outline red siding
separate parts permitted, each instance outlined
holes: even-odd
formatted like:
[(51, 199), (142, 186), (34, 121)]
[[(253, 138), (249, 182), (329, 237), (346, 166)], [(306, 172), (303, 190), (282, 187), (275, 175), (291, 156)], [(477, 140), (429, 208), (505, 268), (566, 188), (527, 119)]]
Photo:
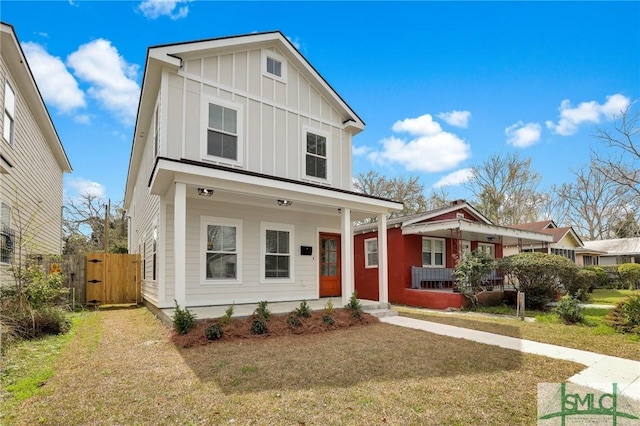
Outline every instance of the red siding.
[(364, 240), (372, 238), (377, 238), (377, 232), (370, 232), (365, 234), (359, 234), (354, 236), (354, 264), (355, 288), (357, 292), (358, 298), (370, 300), (379, 300), (378, 274), (378, 268), (365, 268), (365, 257)]

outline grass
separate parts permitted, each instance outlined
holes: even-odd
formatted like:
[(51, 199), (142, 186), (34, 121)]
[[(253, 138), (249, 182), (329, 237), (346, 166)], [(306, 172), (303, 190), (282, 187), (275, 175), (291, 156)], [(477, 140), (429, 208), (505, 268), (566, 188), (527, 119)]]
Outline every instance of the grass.
[(615, 305), (620, 301), (633, 294), (640, 294), (640, 290), (628, 290), (606, 289), (595, 289), (592, 294), (591, 299), (589, 303), (598, 304), (606, 304)]
[(603, 321), (610, 309), (584, 308), (585, 321), (581, 324), (566, 325), (552, 312), (537, 315), (535, 322), (523, 322), (511, 317), (498, 318), (481, 314), (469, 312), (443, 313), (414, 308), (396, 307), (400, 314), (406, 316), (451, 325), (557, 345), (640, 361), (640, 346), (638, 336), (626, 335), (617, 333)]
[(43, 391), (19, 402), (0, 401), (3, 424), (84, 424), (189, 425), (193, 424), (322, 425), (402, 424), (417, 425), (536, 424), (536, 387), (539, 382), (563, 382), (582, 369), (581, 365), (380, 323), (311, 335), (294, 335), (216, 342), (183, 350), (171, 344), (170, 331), (145, 309), (130, 309), (121, 311), (100, 311), (87, 313), (54, 362), (53, 373), (42, 387)]

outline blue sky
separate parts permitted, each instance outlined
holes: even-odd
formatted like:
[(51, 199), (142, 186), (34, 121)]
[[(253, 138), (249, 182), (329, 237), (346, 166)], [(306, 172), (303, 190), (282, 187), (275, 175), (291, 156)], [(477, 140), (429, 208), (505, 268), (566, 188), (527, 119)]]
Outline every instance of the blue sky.
[(14, 26), (75, 172), (65, 176), (65, 196), (72, 197), (87, 191), (119, 202), (123, 197), (138, 99), (147, 46), (274, 30), (281, 30), (366, 123), (366, 129), (354, 139), (354, 174), (373, 169), (386, 176), (419, 176), (427, 196), (434, 187), (445, 187), (452, 197), (470, 197), (460, 184), (468, 176), (469, 168), (496, 154), (519, 152), (522, 157), (532, 157), (532, 167), (543, 176), (542, 189), (572, 180), (571, 171), (589, 163), (590, 150), (603, 148), (592, 135), (597, 127), (608, 128), (614, 115), (640, 98), (640, 2), (307, 2), (115, 1), (2, 1), (0, 19)]

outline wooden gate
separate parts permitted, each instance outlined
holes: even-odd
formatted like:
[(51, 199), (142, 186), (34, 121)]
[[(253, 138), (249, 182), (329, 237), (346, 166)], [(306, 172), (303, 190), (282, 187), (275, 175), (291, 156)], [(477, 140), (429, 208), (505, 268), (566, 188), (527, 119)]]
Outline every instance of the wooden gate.
[(86, 259), (86, 300), (88, 305), (102, 305), (113, 304), (138, 303), (142, 302), (140, 275), (140, 255), (134, 254), (122, 254), (88, 253)]

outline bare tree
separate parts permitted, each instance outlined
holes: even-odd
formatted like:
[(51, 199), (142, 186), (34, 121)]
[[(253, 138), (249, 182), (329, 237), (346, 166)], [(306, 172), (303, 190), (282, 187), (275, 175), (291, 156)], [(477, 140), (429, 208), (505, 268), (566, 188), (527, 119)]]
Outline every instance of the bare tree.
[(492, 156), (483, 163), (472, 168), (472, 177), (464, 185), (474, 196), (473, 204), (488, 218), (497, 225), (511, 225), (538, 220), (539, 215), (544, 203), (545, 195), (537, 191), (542, 176), (531, 169), (531, 158), (520, 158), (517, 153), (507, 154), (503, 157), (498, 154)]
[[(64, 254), (75, 254), (96, 251), (104, 251), (105, 245), (105, 222), (109, 223), (109, 242), (108, 252), (127, 252), (127, 220), (121, 202), (113, 204), (107, 202), (100, 197), (90, 194), (82, 194), (78, 199), (68, 199), (65, 204), (63, 223), (64, 239), (65, 245), (63, 250)], [(110, 206), (107, 219), (104, 215)]]
[(617, 228), (626, 217), (635, 217), (637, 208), (633, 202), (632, 194), (628, 187), (619, 184), (607, 178), (595, 163), (572, 172), (576, 180), (572, 183), (565, 183), (559, 186), (554, 186), (552, 190), (555, 195), (559, 210), (565, 211), (565, 215), (562, 219), (556, 218), (556, 222), (572, 226), (577, 233), (582, 237), (589, 240), (613, 238)]
[(451, 197), (445, 187), (441, 187), (433, 190), (429, 196), (426, 201), (426, 211), (433, 210), (449, 206), (450, 204)]
[[(371, 170), (366, 173), (359, 173), (354, 180), (354, 186), (355, 190), (366, 194), (385, 198), (404, 203), (404, 208), (401, 212), (392, 213), (389, 217), (391, 218), (424, 211), (427, 209), (427, 200), (424, 194), (424, 189), (418, 177), (398, 177), (390, 179), (380, 175), (375, 170)], [(370, 220), (374, 221), (375, 217)]]
[(606, 178), (622, 186), (629, 188), (640, 200), (640, 142), (639, 138), (640, 132), (640, 112), (632, 113), (631, 106), (625, 110), (621, 111), (620, 115), (615, 121), (612, 130), (598, 128), (595, 135), (607, 148), (606, 154), (592, 150), (592, 161)]

